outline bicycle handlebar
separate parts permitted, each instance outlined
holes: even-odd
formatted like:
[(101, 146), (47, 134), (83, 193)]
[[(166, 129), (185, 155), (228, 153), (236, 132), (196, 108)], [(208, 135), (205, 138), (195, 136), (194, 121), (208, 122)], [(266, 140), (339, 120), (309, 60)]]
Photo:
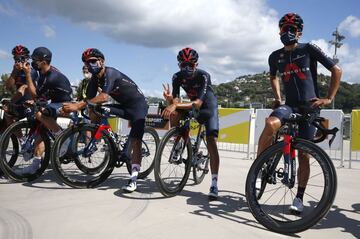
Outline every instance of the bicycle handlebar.
[(332, 128), (333, 129), (328, 129), (323, 126), (321, 122), (322, 122), (326, 119), (315, 114), (306, 114), (292, 113), (289, 119), (285, 119), (284, 122), (287, 123), (293, 123), (298, 124), (301, 122), (307, 122), (311, 124), (318, 129), (321, 133), (321, 137), (317, 139), (311, 140), (315, 143), (318, 143), (324, 141), (328, 135), (332, 135), (331, 139), (329, 141), (329, 145), (330, 147), (335, 138), (337, 133), (340, 130), (336, 127)]

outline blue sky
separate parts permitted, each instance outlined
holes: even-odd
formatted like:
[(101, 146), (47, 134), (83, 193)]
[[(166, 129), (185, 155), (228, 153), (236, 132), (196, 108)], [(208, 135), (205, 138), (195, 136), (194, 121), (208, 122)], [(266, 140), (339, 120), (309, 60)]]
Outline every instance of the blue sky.
[[(240, 75), (257, 73), (268, 70), (267, 57), (273, 51), (281, 47), (277, 26), (278, 19), (286, 12), (296, 12), (303, 17), (305, 24), (302, 42), (312, 41), (319, 45), (328, 55), (333, 56), (333, 49), (328, 43), (335, 28), (339, 27), (342, 34), (346, 36), (343, 47), (339, 51), (340, 65), (344, 71), (343, 81), (360, 83), (360, 4), (358, 0), (347, 0), (345, 4), (335, 3), (323, 0), (304, 0), (300, 1), (280, 0), (222, 0), (221, 5), (215, 0), (158, 0), (138, 1), (106, 0), (101, 1), (93, 0), (76, 1), (66, 0), (59, 1), (41, 0), (5, 0), (0, 2), (0, 20), (3, 32), (0, 47), (0, 74), (11, 72), (12, 66), (11, 49), (18, 44), (23, 44), (31, 50), (39, 46), (47, 46), (53, 53), (53, 65), (58, 68), (75, 84), (82, 78), (81, 69), (81, 54), (87, 47), (96, 47), (104, 53), (106, 58), (106, 65), (115, 67), (133, 79), (147, 95), (160, 96), (162, 91), (162, 83), (171, 82), (172, 74), (178, 70), (176, 59), (176, 54), (182, 47), (191, 46), (200, 53), (199, 67), (209, 71), (215, 84), (232, 80)], [(326, 73), (321, 67), (320, 71)]]

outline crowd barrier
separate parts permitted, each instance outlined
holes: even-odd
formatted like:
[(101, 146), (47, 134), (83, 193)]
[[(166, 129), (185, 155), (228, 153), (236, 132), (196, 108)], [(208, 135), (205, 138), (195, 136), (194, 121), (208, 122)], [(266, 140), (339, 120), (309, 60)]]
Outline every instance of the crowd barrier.
[(358, 162), (360, 161), (360, 110), (353, 110), (351, 116), (351, 121), (350, 128), (351, 126), (350, 133), (351, 131), (350, 138), (349, 157), (349, 168), (353, 167), (352, 166), (352, 163), (354, 160)]
[[(220, 150), (232, 151), (245, 153), (248, 159), (255, 158), (257, 147), (257, 143), (265, 124), (265, 119), (269, 116), (272, 111), (271, 109), (257, 109), (254, 114), (254, 109), (224, 108), (219, 108), (219, 122), (220, 130), (218, 140), (218, 146)], [(351, 114), (350, 133), (350, 140), (343, 140), (344, 126), (343, 128), (344, 116), (342, 110), (321, 110), (321, 116), (329, 120), (329, 128), (338, 127), (339, 131), (333, 143), (330, 148), (328, 143), (329, 139), (319, 144), (329, 155), (333, 159), (340, 160), (340, 166), (344, 166), (344, 161), (348, 161), (350, 169), (354, 162), (360, 162), (360, 110), (353, 110)], [(113, 118), (109, 120), (113, 130), (122, 134), (128, 134), (130, 130), (127, 120)], [(62, 128), (68, 127), (69, 119), (59, 117), (58, 122)], [(152, 105), (149, 109), (149, 114), (157, 114), (157, 107)], [(157, 130), (160, 138), (168, 131), (167, 130)], [(0, 109), (0, 120), (3, 116), (3, 111)]]

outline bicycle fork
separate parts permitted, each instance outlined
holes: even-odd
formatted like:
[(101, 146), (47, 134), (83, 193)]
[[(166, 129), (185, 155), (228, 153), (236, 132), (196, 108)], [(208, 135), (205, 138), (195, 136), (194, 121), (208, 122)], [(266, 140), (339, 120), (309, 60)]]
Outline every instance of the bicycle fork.
[(294, 187), (296, 174), (296, 152), (291, 145), (292, 143), (292, 136), (290, 135), (285, 135), (284, 138), (284, 143), (283, 152), (284, 162), (283, 179), (280, 181), (291, 189)]

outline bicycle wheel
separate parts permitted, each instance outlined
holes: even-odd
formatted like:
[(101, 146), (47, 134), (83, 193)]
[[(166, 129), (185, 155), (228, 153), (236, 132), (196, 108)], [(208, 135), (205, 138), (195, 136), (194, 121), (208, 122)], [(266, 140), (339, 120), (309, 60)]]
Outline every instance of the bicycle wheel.
[(190, 173), (191, 167), (192, 153), (192, 149), (190, 141), (185, 145), (184, 138), (180, 136), (177, 128), (173, 128), (166, 133), (160, 143), (159, 148), (156, 154), (154, 171), (156, 183), (160, 191), (164, 196), (169, 197), (174, 196), (182, 190), (186, 183)]
[(334, 200), (337, 186), (337, 178), (335, 169), (328, 155), (319, 147), (313, 143), (302, 139), (294, 139), (292, 145), (294, 149), (303, 151), (309, 155), (310, 173), (303, 200), (304, 206), (303, 213), (295, 215), (288, 209), (292, 203), (297, 191), (297, 182), (294, 188), (290, 188), (284, 185), (281, 181), (283, 177), (283, 156), (282, 152), (284, 143), (283, 141), (277, 143), (266, 149), (253, 163), (248, 174), (246, 182), (246, 197), (249, 208), (256, 219), (264, 226), (270, 230), (280, 233), (287, 234), (301, 232), (311, 227), (327, 214)]
[(25, 146), (26, 142), (28, 142), (30, 137), (32, 137), (37, 123), (25, 121), (20, 121), (13, 124), (5, 130), (0, 140), (0, 166), (5, 175), (12, 180), (20, 182), (28, 181), (32, 181), (41, 176), (48, 166), (50, 157), (51, 142), (50, 141), (45, 130), (42, 127), (40, 131), (40, 136), (44, 143), (44, 152), (39, 167), (31, 172), (27, 171), (28, 167), (32, 167), (32, 156), (33, 156), (35, 147), (34, 142)]
[[(156, 152), (159, 145), (159, 137), (155, 129), (151, 127), (145, 127), (144, 134), (142, 139), (141, 154), (141, 169), (139, 173), (137, 178), (142, 179), (146, 178), (151, 172), (153, 170)], [(129, 146), (127, 150), (128, 150), (127, 155), (132, 155), (131, 152), (132, 150)], [(131, 174), (131, 165), (129, 173)]]
[(193, 160), (193, 168), (192, 166), (193, 172), (193, 176), (195, 184), (200, 184), (203, 180), (205, 176), (208, 172), (209, 170), (209, 166), (210, 156), (207, 148), (207, 144), (205, 138), (202, 138), (200, 142), (199, 152), (198, 152), (196, 156), (196, 160)]
[(115, 154), (116, 148), (109, 135), (103, 133), (102, 137), (97, 140), (92, 140), (99, 126), (92, 124), (81, 124), (83, 125), (74, 126), (67, 129), (55, 140), (53, 148), (51, 152), (51, 161), (56, 175), (67, 185), (76, 188), (91, 188), (95, 187), (107, 179), (112, 172), (115, 165)]

